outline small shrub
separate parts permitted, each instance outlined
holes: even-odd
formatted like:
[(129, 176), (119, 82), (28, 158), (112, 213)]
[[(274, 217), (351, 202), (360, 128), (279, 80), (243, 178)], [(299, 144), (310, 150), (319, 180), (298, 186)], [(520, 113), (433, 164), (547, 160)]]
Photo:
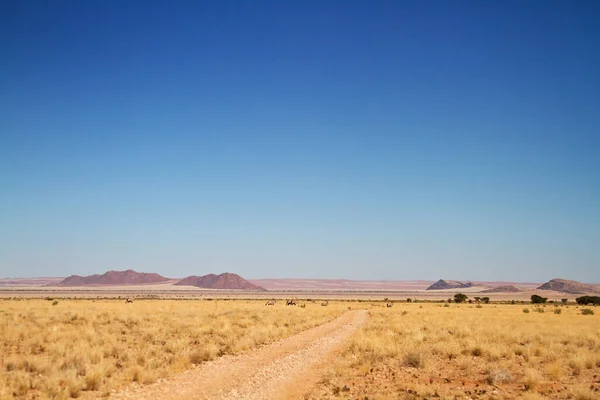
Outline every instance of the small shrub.
[(582, 309), (581, 311), (582, 315), (594, 315), (594, 311), (591, 309)]
[(489, 372), (487, 377), (487, 381), (489, 385), (493, 385), (512, 382), (513, 378), (512, 374), (508, 371), (503, 369), (494, 369)]
[(539, 374), (534, 370), (531, 369), (526, 371), (524, 380), (524, 384), (525, 390), (532, 391), (539, 385), (540, 379)]
[(52, 304), (54, 306), (55, 306), (60, 302), (58, 300), (54, 300)]
[(102, 382), (102, 375), (99, 371), (95, 371), (85, 377), (85, 386), (84, 390), (89, 391), (95, 391), (99, 389)]
[(422, 368), (425, 363), (425, 358), (423, 353), (419, 351), (415, 350), (410, 350), (404, 354), (403, 360), (403, 364), (408, 367), (418, 368)]
[(538, 308), (537, 307), (536, 312), (540, 313), (544, 313), (545, 312), (543, 308)]
[(528, 313), (531, 311), (527, 308), (525, 308), (521, 311), (523, 311), (523, 313)]
[(554, 314), (561, 314), (562, 310), (563, 309), (558, 308), (556, 309), (554, 309)]
[(482, 305), (478, 304), (477, 303), (476, 308), (483, 308)]
[(449, 304), (444, 304), (444, 307), (449, 307)]
[(72, 398), (76, 398), (80, 397), (81, 391), (81, 386), (78, 384), (74, 382), (73, 382), (69, 384), (68, 389), (69, 396)]
[(574, 376), (578, 376), (580, 375), (583, 368), (583, 364), (582, 360), (576, 359), (577, 360), (572, 360), (569, 362), (569, 366), (571, 369), (572, 375)]

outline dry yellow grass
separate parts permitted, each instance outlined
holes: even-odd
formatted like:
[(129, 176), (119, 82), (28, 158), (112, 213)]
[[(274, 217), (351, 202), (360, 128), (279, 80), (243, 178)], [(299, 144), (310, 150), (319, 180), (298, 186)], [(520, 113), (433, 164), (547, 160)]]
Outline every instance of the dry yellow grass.
[(383, 304), (370, 309), (371, 318), (367, 325), (353, 337), (351, 344), (336, 364), (331, 366), (325, 378), (311, 394), (310, 398), (376, 399), (399, 398), (458, 398), (501, 399), (530, 398), (583, 399), (600, 398), (600, 318), (596, 315), (581, 315), (581, 310), (574, 307), (562, 307), (560, 315), (552, 312), (553, 306), (546, 307), (546, 312), (522, 313), (523, 306), (486, 304), (480, 308), (470, 305), (412, 304), (398, 303), (392, 308), (384, 308)]
[(53, 301), (37, 300), (0, 300), (0, 398), (39, 399), (95, 398), (109, 395), (111, 391), (132, 383), (147, 384), (180, 372), (204, 361), (226, 354), (234, 354), (287, 336), (334, 319), (347, 309), (348, 303), (330, 303), (329, 307), (322, 307), (317, 303), (308, 302), (305, 307), (286, 307), (281, 300), (274, 306), (265, 307), (264, 301), (205, 301), (145, 300), (129, 304), (116, 300), (60, 300), (54, 305)]

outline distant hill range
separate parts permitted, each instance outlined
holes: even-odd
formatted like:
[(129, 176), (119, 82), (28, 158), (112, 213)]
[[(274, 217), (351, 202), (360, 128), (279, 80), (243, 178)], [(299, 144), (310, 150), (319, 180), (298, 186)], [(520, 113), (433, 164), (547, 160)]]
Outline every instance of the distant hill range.
[(600, 285), (596, 284), (590, 284), (582, 283), (577, 281), (561, 279), (555, 278), (545, 283), (537, 288), (541, 290), (548, 290), (572, 294), (600, 293)]
[(121, 286), (144, 285), (168, 284), (194, 286), (202, 288), (219, 289), (266, 290), (249, 282), (236, 274), (230, 273), (224, 273), (219, 275), (211, 274), (203, 276), (191, 276), (178, 281), (173, 279), (168, 278), (155, 273), (149, 273), (137, 272), (130, 269), (125, 271), (109, 271), (103, 274), (96, 274), (88, 276), (84, 276), (72, 275), (58, 282), (53, 282), (44, 286), (74, 287), (87, 286)]
[(85, 286), (108, 285), (137, 285), (163, 283), (169, 281), (169, 278), (167, 278), (155, 273), (140, 273), (130, 269), (125, 271), (109, 271), (103, 274), (96, 274), (88, 276), (84, 276), (72, 275), (55, 284), (50, 284), (47, 286)]
[(481, 293), (515, 293), (522, 292), (522, 290), (516, 286), (512, 285), (506, 285), (504, 286), (499, 286), (495, 287), (485, 290), (481, 291)]
[(237, 274), (229, 273), (224, 273), (219, 275), (211, 274), (200, 276), (190, 276), (179, 281), (174, 285), (181, 285), (192, 286), (211, 289), (235, 289), (248, 290), (267, 291), (263, 287), (252, 284)]
[(456, 289), (469, 288), (473, 286), (473, 283), (469, 281), (465, 282), (456, 281), (450, 280), (445, 280), (441, 279), (436, 282), (428, 287), (426, 290), (437, 290)]

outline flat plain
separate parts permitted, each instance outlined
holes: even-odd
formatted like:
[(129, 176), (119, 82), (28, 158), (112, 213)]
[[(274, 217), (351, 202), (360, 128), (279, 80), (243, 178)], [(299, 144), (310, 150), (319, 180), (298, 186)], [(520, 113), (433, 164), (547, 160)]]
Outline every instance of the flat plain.
[[(319, 300), (298, 300), (296, 307), (279, 300), (272, 306), (265, 306), (265, 299), (205, 299), (199, 300), (145, 299), (126, 304), (123, 299), (12, 299), (0, 300), (0, 399), (102, 398), (151, 385), (166, 385), (184, 374), (228, 357), (248, 357), (266, 346), (299, 339), (301, 333), (337, 319), (352, 310), (367, 310), (366, 318), (344, 341), (337, 351), (312, 372), (319, 376), (307, 386), (281, 393), (277, 397), (318, 399), (459, 398), (486, 399), (541, 398), (586, 400), (600, 398), (600, 318), (597, 308), (589, 307), (594, 315), (584, 315), (577, 305), (549, 304), (537, 307), (526, 304), (467, 304), (396, 301), (388, 308), (382, 298), (359, 302), (351, 299), (331, 301), (324, 308)], [(269, 359), (274, 376), (281, 360)], [(318, 347), (316, 342), (306, 342), (305, 352)], [(325, 355), (315, 352), (314, 362)]]

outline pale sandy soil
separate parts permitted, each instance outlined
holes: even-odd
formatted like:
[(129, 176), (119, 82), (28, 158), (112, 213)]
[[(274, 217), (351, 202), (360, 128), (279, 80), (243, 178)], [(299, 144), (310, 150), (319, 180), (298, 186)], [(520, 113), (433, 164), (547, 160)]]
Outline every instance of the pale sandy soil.
[(216, 360), (207, 362), (194, 369), (185, 372), (171, 379), (160, 381), (144, 387), (135, 386), (111, 396), (114, 400), (165, 399), (171, 400), (196, 399), (283, 399), (302, 398), (321, 377), (321, 373), (337, 352), (343, 349), (352, 333), (356, 331), (368, 318), (367, 310), (355, 310), (346, 313), (332, 322), (319, 326), (278, 342), (235, 356), (224, 356)]

